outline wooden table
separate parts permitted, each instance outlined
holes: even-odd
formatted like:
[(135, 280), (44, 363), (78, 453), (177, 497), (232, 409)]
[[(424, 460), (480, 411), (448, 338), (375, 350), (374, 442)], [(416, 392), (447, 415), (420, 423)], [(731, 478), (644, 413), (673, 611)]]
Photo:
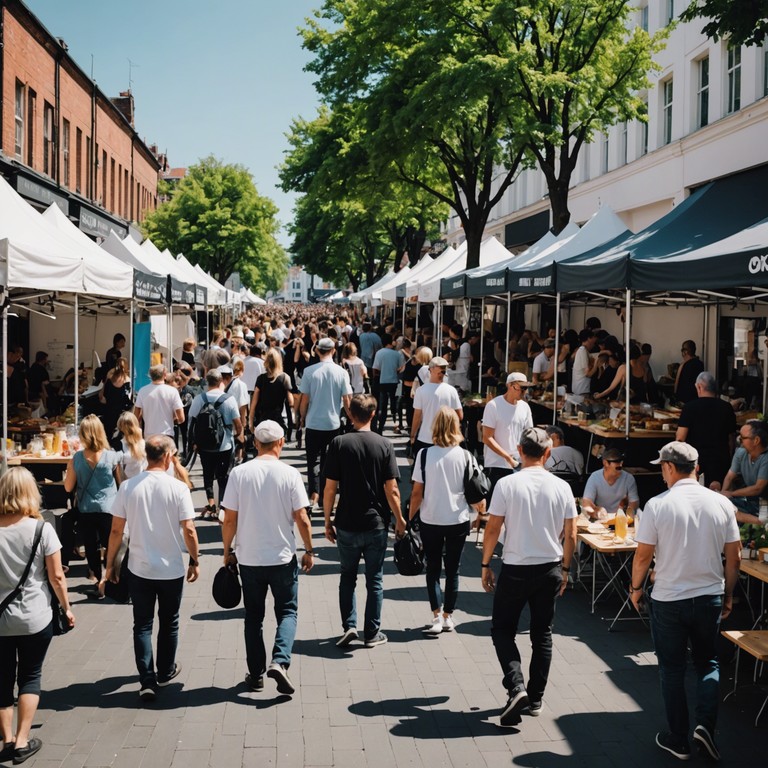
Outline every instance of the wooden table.
[[(749, 577), (758, 579), (761, 583), (760, 588), (761, 592), (759, 613), (753, 625), (752, 629), (768, 623), (765, 608), (765, 586), (768, 581), (768, 563), (761, 560), (756, 560), (742, 559), (740, 562), (740, 572), (745, 574)], [(749, 596), (747, 591), (747, 601)]]

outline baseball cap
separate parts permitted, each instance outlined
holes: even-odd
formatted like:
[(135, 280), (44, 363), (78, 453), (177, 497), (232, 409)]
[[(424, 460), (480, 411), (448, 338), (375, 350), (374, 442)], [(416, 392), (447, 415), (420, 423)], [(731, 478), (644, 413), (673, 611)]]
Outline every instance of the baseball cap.
[(318, 349), (325, 350), (331, 350), (335, 348), (335, 344), (333, 340), (328, 337), (322, 337), (317, 343)]
[(650, 462), (652, 464), (657, 465), (663, 462), (670, 462), (674, 464), (694, 464), (698, 461), (699, 455), (697, 450), (691, 445), (687, 443), (678, 441), (673, 441), (662, 447), (659, 452), (659, 458)]
[(223, 375), (231, 375), (233, 374), (233, 370), (231, 366), (229, 365), (223, 365), (218, 367), (218, 372)]
[(259, 352), (264, 353), (267, 351), (267, 347), (265, 343), (260, 341), (254, 345)]
[[(544, 429), (537, 427), (531, 427), (524, 430), (521, 435), (520, 444), (524, 452), (529, 455), (541, 454), (547, 448), (551, 447), (551, 438)], [(525, 450), (533, 447), (539, 450)]]
[(430, 369), (438, 367), (445, 368), (450, 367), (448, 362), (445, 358), (438, 356), (434, 356), (430, 361), (428, 367)]
[(520, 372), (512, 372), (507, 376), (506, 383), (508, 384), (513, 383), (517, 383), (523, 386), (532, 386), (532, 383), (528, 381), (526, 375)]
[(278, 423), (273, 420), (266, 420), (258, 424), (254, 430), (254, 436), (257, 441), (261, 443), (271, 443), (285, 436), (284, 430)]

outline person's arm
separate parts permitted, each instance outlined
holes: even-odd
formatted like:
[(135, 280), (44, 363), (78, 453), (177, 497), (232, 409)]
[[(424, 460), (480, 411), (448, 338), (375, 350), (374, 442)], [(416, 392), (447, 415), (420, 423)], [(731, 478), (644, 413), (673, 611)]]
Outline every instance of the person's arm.
[(725, 562), (724, 568), (725, 576), (725, 590), (721, 618), (725, 619), (731, 612), (733, 604), (733, 592), (738, 582), (740, 570), (741, 551), (742, 547), (741, 541), (733, 541), (725, 544), (724, 548)]
[(594, 394), (594, 399), (601, 399), (607, 396), (619, 387), (620, 387), (624, 380), (626, 369), (626, 365), (622, 363), (618, 368), (613, 380), (610, 386), (602, 392)]
[(596, 517), (598, 509), (596, 505), (594, 500), (586, 496), (582, 496), (581, 503), (581, 510), (591, 517)]
[(687, 436), (688, 436), (689, 428), (687, 427), (678, 426), (676, 431), (675, 440), (679, 442), (686, 442)]
[(503, 458), (510, 466), (512, 468), (517, 467), (519, 463), (513, 456), (503, 449), (495, 439), (495, 428), (483, 425), (482, 430), (482, 436), (484, 445), (488, 447), (492, 451)]
[(293, 408), (294, 406), (294, 396), (290, 389), (288, 389), (286, 393), (286, 400), (288, 408)]
[(193, 519), (188, 519), (181, 522), (181, 529), (185, 544), (191, 561), (194, 561), (195, 565), (188, 564), (186, 581), (191, 583), (197, 580), (199, 576), (199, 545), (196, 530)]
[(299, 408), (300, 414), (301, 425), (305, 425), (309, 404), (310, 397), (308, 393), (303, 393), (300, 404)]
[(333, 510), (337, 492), (338, 485), (338, 481), (326, 477), (323, 498), (323, 506), (325, 525), (325, 537), (332, 543), (336, 543), (336, 534), (335, 529), (331, 521), (331, 517)]
[(460, 407), (456, 408), (455, 409), (460, 423), (463, 419), (463, 409)]
[(414, 408), (413, 412), (411, 432), (411, 443), (415, 443), (419, 432), (423, 417), (421, 409)]
[(640, 603), (644, 594), (644, 583), (655, 552), (655, 545), (647, 544), (638, 542), (637, 548), (633, 559), (632, 574), (629, 588), (630, 598), (636, 610), (640, 611)]
[(563, 545), (562, 574), (562, 581), (560, 589), (560, 596), (564, 593), (568, 583), (568, 577), (573, 561), (574, 553), (576, 549), (577, 535), (576, 518), (569, 518), (564, 521), (564, 529), (563, 534), (564, 538)]
[(726, 496), (730, 494), (730, 490), (735, 481), (738, 476), (737, 474), (731, 470), (729, 470), (726, 475), (722, 484), (721, 493)]
[(228, 564), (233, 556), (232, 545), (237, 529), (238, 511), (223, 506), (224, 512), (224, 519), (222, 525), (223, 555), (224, 565)]
[(76, 471), (74, 470), (73, 458), (70, 458), (67, 463), (64, 481), (65, 492), (70, 493), (75, 490), (77, 483)]
[(250, 411), (248, 421), (249, 431), (253, 432), (254, 426), (254, 419), (258, 404), (260, 395), (260, 390), (258, 386), (255, 386), (253, 392), (250, 407)]
[(392, 478), (385, 481), (384, 486), (385, 493), (390, 509), (396, 520), (395, 532), (396, 536), (400, 537), (405, 533), (406, 523), (401, 510), (401, 496), (397, 480)]
[(423, 500), (424, 483), (422, 482), (414, 481), (413, 483), (410, 500), (409, 515), (409, 519), (413, 519), (420, 507)]
[(71, 610), (67, 588), (67, 581), (63, 569), (61, 559), (61, 553), (59, 549), (55, 552), (45, 556), (45, 561), (48, 580), (60, 604), (66, 615), (69, 626), (75, 627), (75, 618)]
[(483, 589), (487, 592), (493, 592), (495, 588), (495, 575), (490, 565), (493, 554), (500, 535), (501, 529), (504, 521), (503, 517), (496, 515), (491, 515), (487, 522), (483, 542), (483, 551), (481, 565), (481, 578)]
[(185, 419), (184, 407), (174, 410), (174, 420), (177, 425), (184, 423)]
[(301, 508), (293, 511), (293, 518), (298, 530), (304, 545), (305, 551), (302, 557), (301, 568), (305, 573), (310, 571), (314, 564), (314, 553), (312, 543), (312, 533), (311, 524), (305, 508)]
[(244, 431), (242, 421), (239, 416), (232, 421), (233, 432), (233, 436), (236, 442), (244, 442)]
[(342, 396), (342, 404), (348, 419), (351, 421), (350, 405), (352, 394), (346, 394)]
[(126, 522), (125, 518), (118, 517), (113, 515), (111, 528), (108, 542), (105, 575), (105, 580), (116, 584), (119, 580), (119, 573), (114, 572), (114, 562), (122, 542)]
[(763, 479), (759, 479), (752, 485), (741, 488), (735, 490), (731, 490), (731, 486), (736, 475), (729, 471), (726, 476), (721, 493), (728, 498), (741, 497), (753, 497), (762, 496), (768, 484), (768, 480)]
[(134, 405), (133, 412), (136, 418), (140, 425), (141, 425), (142, 419), (142, 409), (139, 405)]

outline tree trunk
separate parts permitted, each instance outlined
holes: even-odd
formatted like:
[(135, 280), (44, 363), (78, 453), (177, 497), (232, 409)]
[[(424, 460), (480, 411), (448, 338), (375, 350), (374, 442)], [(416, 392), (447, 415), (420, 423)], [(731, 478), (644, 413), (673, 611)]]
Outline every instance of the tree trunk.
[(481, 222), (470, 222), (464, 225), (465, 235), (467, 242), (466, 269), (472, 269), (478, 267), (480, 263), (480, 248), (483, 238), (485, 221)]
[(570, 220), (571, 216), (568, 205), (569, 190), (568, 187), (568, 181), (559, 180), (549, 186), (549, 192), (550, 204), (552, 212), (552, 230), (553, 234), (558, 235), (566, 227)]
[(406, 248), (409, 255), (409, 259), (411, 267), (415, 266), (420, 260), (422, 256), (422, 251), (426, 238), (426, 234), (425, 230), (412, 227), (408, 227), (406, 234)]

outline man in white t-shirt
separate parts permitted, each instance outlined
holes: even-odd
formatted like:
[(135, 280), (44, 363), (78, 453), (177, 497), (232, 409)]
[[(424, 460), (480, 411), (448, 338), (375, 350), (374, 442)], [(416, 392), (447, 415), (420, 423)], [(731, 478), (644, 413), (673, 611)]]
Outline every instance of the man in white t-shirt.
[[(569, 484), (545, 470), (544, 466), (551, 450), (551, 441), (543, 429), (532, 427), (522, 433), (519, 445), (522, 470), (498, 481), (492, 497), (484, 540), (481, 577), (484, 591), (495, 592), (492, 612), (491, 635), (503, 673), (503, 683), (508, 693), (508, 701), (501, 714), (500, 724), (506, 727), (519, 724), (521, 712), (527, 707), (532, 716), (540, 715), (552, 657), (552, 630), (555, 612), (555, 599), (565, 591), (576, 544), (576, 504)], [(518, 647), (515, 642), (520, 615), (527, 604), (530, 611), (530, 638), (532, 649), (528, 684), (526, 688)], [(503, 564), (497, 583), (491, 566), (491, 560), (503, 526), (505, 531), (502, 556)]]
[(155, 435), (163, 435), (174, 436), (174, 424), (182, 424), (185, 420), (184, 410), (178, 389), (165, 383), (166, 369), (164, 365), (154, 365), (149, 370), (151, 383), (141, 388), (138, 393), (134, 408), (134, 414), (139, 421), (143, 419), (145, 438)]
[[(106, 578), (116, 584), (120, 576), (114, 566), (126, 526), (130, 531), (129, 588), (133, 610), (134, 624), (133, 630), (135, 659), (140, 679), (140, 698), (144, 701), (155, 701), (158, 687), (167, 686), (181, 671), (181, 666), (175, 660), (178, 643), (179, 613), (185, 575), (188, 582), (195, 582), (199, 575), (199, 546), (194, 524), (195, 513), (190, 492), (186, 485), (168, 474), (176, 448), (171, 437), (156, 434), (146, 440), (147, 470), (121, 484), (111, 509), (112, 519), (106, 566)], [(158, 615), (157, 663), (155, 667), (152, 647), (153, 624), (156, 603)], [(190, 557), (186, 569), (183, 559), (185, 546)]]
[(482, 419), (484, 451), (484, 469), (492, 484), (491, 493), (497, 482), (503, 477), (511, 474), (520, 462), (518, 447), (520, 437), (525, 429), (533, 426), (532, 413), (529, 405), (523, 398), (525, 388), (531, 385), (524, 373), (514, 372), (508, 375), (506, 381), (507, 390), (504, 394), (496, 397), (485, 406)]
[[(224, 519), (222, 530), (225, 566), (232, 558), (232, 541), (236, 541), (234, 553), (240, 573), (245, 611), (245, 641), (248, 672), (245, 681), (253, 691), (262, 691), (264, 674), (276, 681), (278, 693), (291, 695), (296, 690), (288, 675), (297, 622), (299, 566), (297, 562), (294, 524), (298, 527), (305, 549), (301, 564), (302, 571), (308, 572), (314, 564), (310, 523), (306, 510), (308, 500), (300, 474), (295, 468), (279, 460), (285, 441), (283, 428), (275, 421), (265, 420), (256, 427), (254, 435), (258, 452), (258, 457), (235, 468), (230, 475), (223, 501)], [(268, 590), (272, 593), (277, 626), (271, 661), (268, 667), (263, 637), (266, 595)]]
[(449, 383), (467, 392), (471, 388), (469, 377), (471, 358), (471, 348), (469, 343), (464, 337), (463, 327), (457, 323), (450, 330), (450, 339), (456, 346), (456, 350), (453, 354), (453, 359), (454, 363), (453, 368), (449, 373)]
[(680, 759), (690, 759), (689, 718), (685, 681), (689, 644), (697, 680), (695, 712), (697, 723), (692, 735), (703, 756), (718, 761), (721, 755), (714, 741), (719, 692), (719, 666), (717, 652), (720, 622), (730, 614), (740, 568), (741, 542), (733, 506), (729, 499), (698, 484), (696, 477), (698, 453), (689, 443), (673, 442), (661, 448), (658, 459), (650, 463), (659, 464), (668, 490), (647, 502), (639, 521), (636, 534), (637, 548), (633, 562), (630, 596), (635, 607), (640, 609), (648, 570), (655, 556), (653, 591), (650, 597), (651, 630), (659, 667), (661, 686), (669, 729), (656, 734), (656, 745)]
[(266, 346), (261, 342), (252, 344), (249, 355), (244, 361), (244, 369), (242, 377), (244, 383), (250, 396), (252, 396), (255, 386), (256, 379), (265, 371), (263, 357), (266, 352)]
[(596, 343), (597, 338), (594, 332), (589, 329), (585, 329), (580, 332), (579, 337), (580, 345), (575, 355), (572, 373), (572, 383), (571, 390), (573, 394), (582, 395), (589, 395), (591, 386), (591, 378), (597, 367), (597, 357), (593, 361), (590, 354)]
[(534, 359), (532, 370), (532, 380), (534, 384), (542, 383), (553, 380), (554, 375), (554, 366), (553, 361), (555, 349), (555, 339), (548, 339), (544, 342), (542, 350)]
[(448, 367), (448, 361), (444, 358), (438, 356), (432, 358), (429, 363), (429, 382), (418, 389), (414, 397), (414, 410), (411, 431), (412, 455), (415, 457), (419, 450), (433, 444), (432, 437), (432, 427), (436, 414), (443, 405), (455, 409), (460, 421), (463, 417), (463, 410), (455, 388), (444, 382)]

